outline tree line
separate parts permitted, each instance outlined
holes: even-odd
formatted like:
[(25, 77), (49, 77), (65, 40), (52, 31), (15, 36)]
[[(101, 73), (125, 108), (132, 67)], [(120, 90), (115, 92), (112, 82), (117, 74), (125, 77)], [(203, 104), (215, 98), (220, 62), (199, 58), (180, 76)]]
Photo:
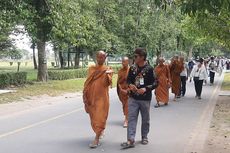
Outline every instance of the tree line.
[(75, 53), (76, 61), (82, 51), (87, 52), (94, 60), (95, 56), (95, 51), (102, 49), (111, 54), (116, 54), (130, 56), (135, 47), (143, 47), (147, 48), (150, 57), (163, 55), (168, 56), (176, 52), (183, 52), (187, 54), (200, 56), (207, 55), (214, 50), (219, 50), (228, 51), (230, 47), (230, 4), (229, 0), (168, 0), (63, 0), (2, 0), (0, 7), (0, 54), (9, 50), (12, 48), (12, 43), (9, 37), (10, 32), (18, 25), (23, 25), (31, 38), (32, 44), (38, 48), (38, 81), (47, 81), (47, 63), (45, 46), (47, 42), (51, 43), (54, 47), (54, 51), (61, 56), (62, 51), (68, 51), (70, 47)]

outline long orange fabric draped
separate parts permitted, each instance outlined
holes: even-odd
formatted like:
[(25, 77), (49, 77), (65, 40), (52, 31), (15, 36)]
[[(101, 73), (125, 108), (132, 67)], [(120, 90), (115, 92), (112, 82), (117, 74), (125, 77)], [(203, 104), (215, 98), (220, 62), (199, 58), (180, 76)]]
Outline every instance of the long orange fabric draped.
[(112, 83), (112, 74), (106, 74), (106, 69), (107, 71), (108, 67), (104, 65), (102, 66), (93, 66), (89, 68), (88, 73), (87, 79), (84, 85), (83, 96), (83, 100), (85, 105), (85, 109), (88, 114), (89, 114), (92, 128), (96, 134), (100, 135), (101, 133), (105, 128), (109, 110), (109, 87)]
[(120, 100), (122, 104), (123, 108), (123, 112), (126, 117), (128, 114), (128, 94), (121, 91), (120, 88), (125, 89), (123, 90), (127, 90), (128, 88), (127, 79), (129, 68), (123, 68), (119, 70), (118, 73), (117, 88), (117, 93)]
[(155, 69), (156, 70), (154, 70), (159, 83), (157, 88), (155, 89), (156, 101), (161, 102), (167, 104), (169, 100), (169, 85), (171, 82), (170, 72), (169, 69), (168, 65), (161, 65), (163, 66), (158, 65)]
[(183, 63), (182, 63), (178, 61), (173, 61), (175, 62), (171, 63), (170, 67), (170, 71), (172, 82), (172, 93), (176, 94), (177, 96), (178, 94), (179, 96), (181, 83), (180, 74), (183, 70)]

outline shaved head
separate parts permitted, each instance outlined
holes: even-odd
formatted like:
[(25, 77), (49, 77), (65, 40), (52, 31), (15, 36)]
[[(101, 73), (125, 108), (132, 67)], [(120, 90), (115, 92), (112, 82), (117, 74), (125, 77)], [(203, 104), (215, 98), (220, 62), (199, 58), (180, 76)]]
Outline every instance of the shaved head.
[(160, 57), (158, 60), (159, 65), (163, 65), (165, 61), (164, 57)]
[(125, 56), (125, 57), (122, 58), (122, 62), (123, 61), (129, 60), (129, 58)]
[(123, 57), (122, 60), (122, 65), (125, 69), (126, 68), (129, 66), (129, 58), (127, 57)]
[(106, 53), (103, 51), (98, 51), (96, 55), (97, 56), (105, 56), (106, 58)]
[(97, 64), (99, 65), (103, 65), (105, 62), (107, 54), (103, 51), (98, 51), (96, 55)]

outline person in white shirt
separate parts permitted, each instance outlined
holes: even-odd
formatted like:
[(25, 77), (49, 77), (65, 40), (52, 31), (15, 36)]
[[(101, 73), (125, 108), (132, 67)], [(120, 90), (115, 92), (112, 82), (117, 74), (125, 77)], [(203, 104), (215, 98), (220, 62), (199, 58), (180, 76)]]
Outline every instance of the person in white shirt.
[(181, 91), (179, 97), (181, 96), (184, 97), (186, 92), (186, 82), (188, 78), (188, 64), (184, 61), (184, 57), (180, 57), (180, 61), (182, 62), (184, 66), (183, 65), (183, 70), (180, 74), (181, 80)]
[(201, 58), (200, 57), (198, 64), (195, 66), (194, 67), (190, 75), (190, 82), (192, 81), (191, 78), (193, 78), (195, 87), (196, 94), (196, 98), (201, 99), (201, 96), (203, 84), (204, 80), (207, 80), (208, 78), (207, 72), (204, 65), (203, 64), (204, 60)]
[(210, 81), (210, 85), (213, 85), (214, 83), (215, 74), (217, 66), (217, 63), (214, 59), (214, 57), (209, 58), (211, 59), (208, 64), (209, 69)]

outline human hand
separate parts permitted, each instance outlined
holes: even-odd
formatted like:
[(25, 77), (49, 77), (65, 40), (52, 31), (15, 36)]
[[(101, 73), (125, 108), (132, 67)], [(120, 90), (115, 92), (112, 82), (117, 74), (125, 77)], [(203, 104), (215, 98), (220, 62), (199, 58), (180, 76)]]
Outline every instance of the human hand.
[(135, 92), (136, 90), (137, 92), (137, 89), (135, 85), (131, 84), (129, 86), (130, 90)]
[(110, 74), (114, 73), (112, 69), (107, 69), (106, 72), (106, 74)]
[(142, 95), (146, 92), (146, 88), (141, 88), (137, 90), (137, 93)]

